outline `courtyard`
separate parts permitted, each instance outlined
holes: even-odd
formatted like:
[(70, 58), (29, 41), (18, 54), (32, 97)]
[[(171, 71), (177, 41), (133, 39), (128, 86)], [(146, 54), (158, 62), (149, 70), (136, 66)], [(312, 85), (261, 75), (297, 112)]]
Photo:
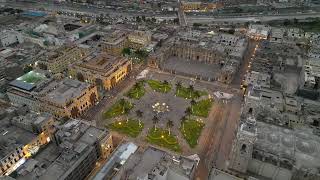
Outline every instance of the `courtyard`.
[(198, 87), (196, 88), (191, 84), (179, 82), (174, 82), (167, 80), (159, 80), (150, 78), (145, 80), (136, 82), (134, 86), (109, 108), (104, 112), (105, 125), (112, 130), (124, 135), (142, 140), (148, 143), (178, 152), (181, 151), (181, 139), (191, 148), (195, 148), (198, 143), (198, 139), (205, 124), (206, 118), (214, 105), (214, 101), (206, 90)]
[(171, 72), (185, 76), (189, 77), (200, 78), (209, 81), (211, 81), (217, 77), (220, 71), (220, 69), (219, 65), (213, 64), (208, 64), (206, 63), (189, 60), (180, 59), (175, 57), (171, 57), (164, 62), (161, 67), (164, 71)]

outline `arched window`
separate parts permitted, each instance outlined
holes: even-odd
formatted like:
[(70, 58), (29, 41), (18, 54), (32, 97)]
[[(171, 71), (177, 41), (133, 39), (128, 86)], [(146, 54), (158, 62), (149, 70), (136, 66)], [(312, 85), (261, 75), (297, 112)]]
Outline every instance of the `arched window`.
[(243, 144), (241, 148), (242, 153), (243, 152), (246, 152), (246, 147), (247, 149), (246, 144)]

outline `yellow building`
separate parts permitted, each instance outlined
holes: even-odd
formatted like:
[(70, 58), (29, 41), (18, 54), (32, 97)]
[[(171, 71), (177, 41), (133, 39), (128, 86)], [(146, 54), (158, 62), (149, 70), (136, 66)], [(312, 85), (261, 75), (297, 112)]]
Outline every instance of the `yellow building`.
[(123, 48), (124, 48), (128, 46), (127, 36), (128, 32), (120, 30), (116, 30), (110, 35), (106, 35), (103, 39), (101, 46), (104, 51), (111, 55), (118, 56), (120, 56), (122, 52)]
[(48, 53), (41, 59), (36, 64), (41, 65), (47, 68), (52, 74), (61, 73), (67, 70), (69, 64), (80, 60), (89, 53), (89, 50), (84, 48), (74, 47), (68, 47), (64, 46), (60, 48), (55, 50)]
[(81, 81), (85, 81), (92, 84), (102, 87), (106, 90), (110, 90), (113, 87), (120, 81), (126, 77), (132, 68), (132, 61), (124, 57), (118, 56), (113, 56), (109, 54), (102, 52), (104, 53), (94, 53), (85, 58), (83, 62), (76, 63), (72, 65), (69, 69), (69, 74), (71, 78), (75, 78)]
[(151, 43), (151, 38), (152, 34), (150, 32), (146, 31), (134, 31), (130, 33), (129, 31), (121, 30), (117, 30), (109, 35), (105, 35), (101, 44), (102, 50), (109, 54), (114, 56), (118, 56), (122, 55), (122, 50), (125, 48), (130, 48), (136, 50), (146, 47), (147, 45)]
[(98, 98), (97, 87), (88, 83), (82, 82), (76, 80), (70, 79), (64, 79), (61, 81), (54, 81), (49, 84), (40, 91), (37, 95), (37, 99), (41, 105), (39, 110), (42, 112), (48, 112), (52, 114), (57, 118), (64, 117), (70, 117), (75, 118), (82, 114), (92, 106), (95, 105)]
[(128, 46), (131, 48), (136, 50), (139, 49), (146, 47), (147, 45), (151, 43), (151, 33), (147, 31), (134, 31), (128, 35)]
[(192, 12), (196, 11), (201, 12), (206, 12), (211, 11), (217, 8), (219, 5), (215, 3), (204, 3), (199, 1), (197, 2), (198, 1), (191, 2), (183, 1), (182, 4), (182, 9), (186, 12)]

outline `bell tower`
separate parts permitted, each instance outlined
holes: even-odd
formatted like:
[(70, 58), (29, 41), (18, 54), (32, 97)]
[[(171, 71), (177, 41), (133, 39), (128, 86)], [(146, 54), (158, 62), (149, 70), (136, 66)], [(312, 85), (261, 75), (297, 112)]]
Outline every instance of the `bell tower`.
[(257, 134), (256, 121), (251, 115), (250, 117), (248, 117), (246, 121), (241, 125), (236, 138), (233, 144), (231, 155), (231, 161), (229, 167), (229, 169), (244, 173), (247, 171), (248, 164), (252, 157), (253, 149), (254, 144), (257, 138)]

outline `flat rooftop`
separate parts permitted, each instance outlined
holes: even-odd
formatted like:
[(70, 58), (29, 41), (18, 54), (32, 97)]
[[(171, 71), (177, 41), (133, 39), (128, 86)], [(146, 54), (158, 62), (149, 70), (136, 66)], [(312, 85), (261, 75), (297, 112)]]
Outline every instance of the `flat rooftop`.
[(11, 82), (10, 81), (10, 85), (27, 91), (30, 91), (40, 83), (48, 79), (44, 73), (36, 71), (31, 71)]
[(84, 59), (84, 60), (85, 61), (78, 65), (84, 68), (89, 69), (94, 71), (98, 71), (103, 73), (107, 73), (110, 71), (119, 64), (125, 61), (126, 61), (126, 59), (122, 57), (113, 56), (109, 54), (97, 52), (93, 53)]
[[(53, 102), (57, 104), (63, 105), (67, 103), (71, 100), (77, 97), (81, 96), (81, 95), (85, 89), (87, 89), (90, 85), (90, 84), (76, 80), (70, 79), (64, 79), (61, 81), (55, 81), (48, 85), (49, 86), (48, 89), (44, 89), (43, 93), (44, 92), (48, 91), (47, 92), (46, 96), (45, 96), (47, 100)], [(56, 87), (54, 88), (52, 90), (52, 87)]]
[(18, 147), (23, 146), (27, 144), (33, 139), (36, 137), (34, 134), (28, 131), (15, 126), (11, 124), (9, 119), (4, 119), (0, 121), (0, 159), (4, 158), (7, 155), (13, 151)]
[[(90, 125), (82, 121), (78, 120), (72, 120), (59, 127), (59, 129), (56, 134), (56, 136), (61, 142), (58, 146), (54, 143), (52, 143), (47, 146), (41, 151), (31, 159), (28, 160), (23, 166), (18, 169), (18, 180), (33, 180), (35, 176), (40, 180), (56, 180), (60, 179), (70, 172), (81, 162), (86, 158), (88, 154), (94, 152), (94, 144), (99, 138), (109, 134), (106, 130), (97, 128)], [(38, 166), (28, 167), (27, 165), (29, 161), (37, 161), (34, 163)]]
[[(196, 167), (196, 161), (185, 157), (173, 155), (169, 153), (152, 147), (148, 147), (147, 149), (142, 152), (138, 150), (135, 154), (133, 154), (123, 166), (123, 171), (127, 173), (129, 179), (135, 179), (144, 178), (148, 177), (148, 179), (152, 179), (157, 177), (161, 179), (162, 178), (169, 180), (184, 179), (192, 179), (192, 173)], [(121, 179), (121, 174), (120, 172), (115, 179)]]

